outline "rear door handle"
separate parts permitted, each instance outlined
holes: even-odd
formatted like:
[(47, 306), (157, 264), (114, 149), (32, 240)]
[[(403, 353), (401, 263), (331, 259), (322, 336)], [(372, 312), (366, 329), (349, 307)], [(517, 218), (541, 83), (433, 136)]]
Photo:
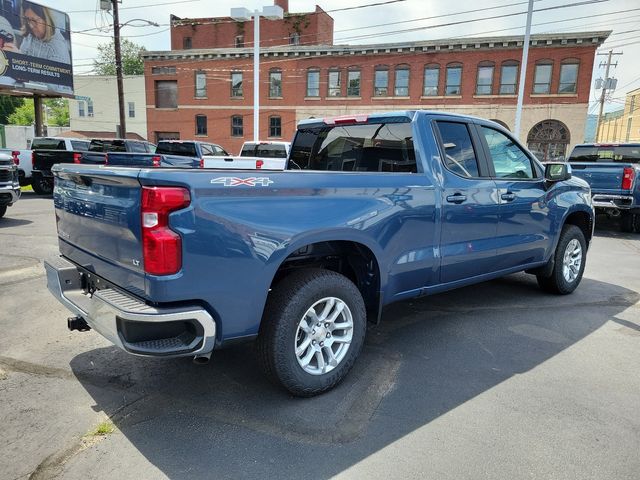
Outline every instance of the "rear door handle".
[(463, 203), (467, 199), (466, 195), (461, 194), (459, 193), (455, 193), (457, 194), (447, 196), (446, 198), (447, 202), (452, 203), (458, 204)]
[(501, 195), (501, 199), (506, 201), (509, 202), (515, 200), (516, 196), (515, 194), (511, 192), (506, 192), (508, 193), (504, 193)]

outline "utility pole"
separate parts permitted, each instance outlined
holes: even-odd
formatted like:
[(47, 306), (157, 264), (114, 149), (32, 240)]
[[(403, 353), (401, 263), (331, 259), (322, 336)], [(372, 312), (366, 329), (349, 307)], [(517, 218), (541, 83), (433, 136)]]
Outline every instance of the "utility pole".
[(514, 134), (516, 139), (520, 140), (520, 134), (521, 120), (524, 96), (525, 84), (527, 69), (531, 26), (534, 0), (529, 0), (525, 34), (522, 57), (518, 86), (518, 96), (515, 117)]
[[(600, 137), (600, 130), (602, 118), (605, 99), (607, 90), (609, 85), (609, 74), (613, 54), (614, 55), (622, 55), (622, 52), (614, 52), (610, 49), (608, 53), (597, 53), (598, 56), (608, 56), (606, 63), (601, 63), (599, 67), (606, 66), (605, 73), (605, 77), (602, 86), (602, 90), (600, 100), (599, 114), (598, 114), (596, 134), (596, 141), (599, 141)], [(617, 62), (613, 65), (617, 67)]]
[(117, 84), (119, 115), (120, 126), (116, 135), (121, 138), (126, 138), (126, 123), (124, 103), (124, 96), (123, 79), (122, 64), (120, 40), (120, 30), (121, 26), (119, 21), (118, 0), (112, 0), (113, 9), (114, 29), (115, 62), (116, 70)]

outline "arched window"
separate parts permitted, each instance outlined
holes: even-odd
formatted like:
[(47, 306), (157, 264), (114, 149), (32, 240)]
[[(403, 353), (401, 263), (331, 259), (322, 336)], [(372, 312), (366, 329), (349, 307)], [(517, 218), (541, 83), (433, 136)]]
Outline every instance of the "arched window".
[(499, 95), (515, 95), (517, 91), (519, 62), (515, 60), (509, 60), (502, 63), (501, 67)]
[(541, 60), (536, 63), (535, 69), (533, 91), (534, 94), (549, 94), (550, 92), (551, 81), (552, 77), (553, 63), (551, 60)]
[(461, 95), (462, 71), (462, 63), (451, 63), (447, 65), (446, 72), (446, 76), (445, 95), (450, 96), (457, 96)]
[(528, 147), (536, 156), (539, 160), (544, 161), (564, 160), (566, 153), (567, 147), (570, 142), (570, 132), (567, 126), (559, 120), (549, 119), (538, 123), (532, 127), (527, 136), (527, 143)]
[(484, 61), (478, 64), (476, 88), (476, 95), (491, 95), (493, 92), (493, 85), (494, 63), (488, 61)]
[(576, 93), (577, 89), (577, 85), (579, 65), (579, 59), (564, 59), (561, 64), (559, 90), (558, 88), (558, 93)]
[(395, 68), (395, 73), (394, 92), (395, 96), (400, 96), (405, 97), (409, 96), (410, 69), (408, 65), (400, 65)]
[(426, 64), (424, 71), (424, 75), (423, 96), (437, 96), (439, 91), (439, 80), (440, 64)]

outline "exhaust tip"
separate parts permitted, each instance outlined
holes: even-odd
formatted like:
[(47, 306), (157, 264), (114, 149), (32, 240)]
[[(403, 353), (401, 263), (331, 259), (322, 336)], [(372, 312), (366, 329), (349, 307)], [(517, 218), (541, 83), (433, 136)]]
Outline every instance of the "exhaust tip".
[(91, 328), (83, 318), (79, 316), (73, 317), (68, 317), (67, 322), (69, 331), (73, 331), (76, 330), (81, 332), (85, 332), (91, 330)]
[(208, 364), (210, 360), (211, 354), (206, 355), (196, 356), (195, 356), (193, 360), (194, 363), (200, 365), (204, 365)]

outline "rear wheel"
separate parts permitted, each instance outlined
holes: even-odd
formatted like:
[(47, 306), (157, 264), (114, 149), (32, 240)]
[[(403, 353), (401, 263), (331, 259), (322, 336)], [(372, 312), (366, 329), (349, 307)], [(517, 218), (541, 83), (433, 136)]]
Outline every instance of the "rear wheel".
[(623, 212), (621, 216), (620, 223), (620, 227), (622, 232), (629, 233), (633, 233), (634, 231), (636, 221), (635, 221), (638, 216), (629, 212)]
[(640, 214), (634, 214), (634, 223), (633, 221), (634, 230), (636, 233), (640, 233)]
[(51, 195), (53, 192), (53, 180), (54, 179), (40, 176), (35, 177), (34, 175), (32, 182), (32, 186), (35, 193), (39, 195)]
[(0, 206), (0, 218), (2, 218), (5, 214), (7, 210), (7, 206), (5, 204), (4, 206)]
[(350, 280), (338, 273), (328, 270), (310, 269), (293, 273), (279, 283), (270, 294), (263, 318), (257, 345), (261, 363), (267, 375), (294, 395), (306, 397), (316, 395), (332, 388), (344, 378), (353, 365), (362, 347), (366, 330), (366, 314), (364, 302), (359, 290)]
[(567, 294), (571, 293), (576, 289), (580, 282), (584, 272), (586, 257), (586, 241), (583, 233), (581, 229), (574, 225), (565, 225), (561, 233), (559, 241), (554, 254), (554, 268), (549, 276), (537, 275), (538, 284), (544, 290), (552, 293), (561, 294)]

